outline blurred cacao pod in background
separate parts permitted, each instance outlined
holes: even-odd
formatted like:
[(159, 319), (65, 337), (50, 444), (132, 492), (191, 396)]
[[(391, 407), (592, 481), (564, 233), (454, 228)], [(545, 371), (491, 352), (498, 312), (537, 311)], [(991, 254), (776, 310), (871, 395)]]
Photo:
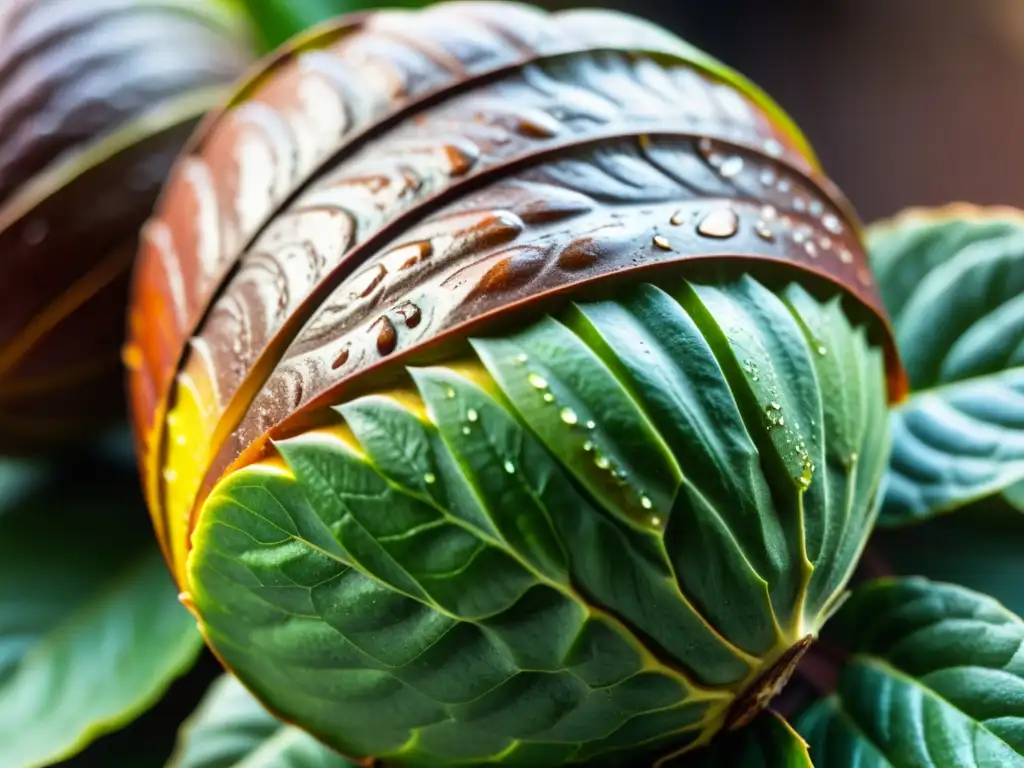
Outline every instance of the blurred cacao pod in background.
[(686, 43), (639, 19), (599, 10), (549, 14), (518, 4), (471, 2), (345, 18), (293, 44), (270, 62), (190, 144), (144, 234), (133, 286), (128, 353), (135, 438), (154, 526), (183, 594), (215, 653), (270, 709), (348, 755), (423, 766), (494, 763), (532, 765), (667, 758), (748, 721), (777, 692), (842, 592), (873, 522), (889, 446), (886, 400), (901, 398), (905, 383), (851, 207), (823, 174), (799, 129), (753, 84)]
[(185, 0), (6, 0), (0, 8), (0, 452), (28, 452), (89, 435), (123, 413), (123, 373), (118, 359), (123, 336), (129, 267), (137, 249), (137, 232), (152, 209), (163, 180), (198, 119), (224, 96), (224, 86), (238, 77), (252, 57), (248, 28), (242, 14), (227, 3)]

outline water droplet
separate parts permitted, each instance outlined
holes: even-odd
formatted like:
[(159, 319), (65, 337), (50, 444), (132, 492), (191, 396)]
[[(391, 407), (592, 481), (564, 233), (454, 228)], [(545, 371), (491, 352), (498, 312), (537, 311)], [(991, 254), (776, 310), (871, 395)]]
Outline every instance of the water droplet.
[(517, 365), (525, 364), (528, 360), (528, 356), (524, 353), (520, 353), (520, 354), (516, 356), (515, 361)]
[(397, 332), (391, 320), (387, 316), (383, 316), (374, 323), (380, 326), (376, 342), (378, 352), (383, 356), (388, 355), (394, 351), (397, 345)]
[(451, 387), (447, 387), (445, 393), (447, 399), (454, 399), (456, 395), (455, 390)]
[(653, 507), (653, 503), (651, 499), (646, 495), (642, 495), (640, 499), (641, 506), (645, 509), (650, 509)]
[(471, 434), (471, 430), (469, 426), (466, 425), (461, 428), (462, 434), (467, 435)]
[(780, 411), (782, 410), (782, 406), (780, 403), (772, 401), (770, 404), (771, 409), (776, 411)]
[(777, 422), (778, 426), (785, 426), (785, 421), (784, 417), (779, 417), (778, 421)]
[(578, 422), (578, 417), (575, 411), (569, 407), (561, 408), (560, 417), (563, 422), (568, 425), (576, 425)]
[(806, 252), (810, 257), (814, 258), (818, 258), (818, 249), (815, 243), (808, 241), (804, 247)]
[(179, 446), (185, 446), (187, 443), (187, 437), (183, 434), (179, 434), (176, 438), (175, 442)]
[(801, 228), (794, 231), (793, 236), (793, 240), (798, 244), (803, 244), (807, 240), (808, 236), (807, 231)]
[(660, 517), (656, 516), (652, 516), (650, 519), (650, 525), (657, 528), (661, 526), (662, 521), (661, 521)]
[(853, 260), (853, 256), (850, 250), (845, 248), (841, 248), (837, 253), (838, 257), (843, 263), (850, 264)]
[(777, 215), (777, 210), (774, 206), (770, 205), (764, 205), (761, 211), (762, 218), (768, 221), (774, 220)]
[(594, 462), (597, 467), (603, 470), (607, 470), (611, 465), (610, 461), (605, 455), (599, 454), (594, 457)]
[(723, 178), (731, 178), (740, 174), (744, 168), (744, 162), (742, 158), (738, 156), (732, 156), (722, 162), (719, 168), (719, 172)]
[(436, 476), (432, 472), (428, 472), (424, 474), (423, 479), (426, 484), (434, 484), (436, 481)]
[(585, 425), (587, 429), (592, 430), (596, 428), (596, 422), (592, 420), (588, 420)]
[(588, 440), (583, 443), (583, 450), (586, 452), (590, 452), (594, 449), (595, 445), (594, 445), (593, 441)]
[(805, 212), (807, 208), (807, 201), (800, 197), (796, 197), (793, 201), (793, 207), (795, 211), (800, 212)]
[(684, 212), (681, 210), (673, 214), (670, 219), (670, 223), (674, 226), (679, 226), (685, 222), (685, 217)]
[(163, 470), (162, 476), (165, 482), (168, 483), (173, 483), (177, 480), (178, 476), (177, 472), (174, 468), (168, 467)]
[(555, 401), (555, 397), (552, 393), (548, 392), (543, 395), (543, 400), (548, 403), (552, 403)]
[(828, 349), (823, 345), (819, 344), (816, 349), (818, 355), (823, 357), (827, 355)]
[(536, 373), (530, 373), (528, 376), (528, 381), (530, 385), (536, 389), (541, 390), (548, 388), (548, 382), (543, 377)]
[(816, 199), (811, 201), (809, 208), (809, 212), (816, 217), (821, 216), (824, 210), (823, 203), (819, 200)]
[(792, 184), (790, 180), (786, 179), (782, 179), (778, 182), (777, 189), (780, 193), (786, 194), (790, 192), (792, 188)]
[(466, 417), (469, 422), (477, 422), (479, 418), (478, 412), (475, 409), (471, 408), (467, 410)]
[(663, 236), (658, 235), (653, 237), (653, 244), (657, 247), (664, 250), (672, 250), (672, 246), (670, 242)]
[(739, 220), (735, 211), (730, 208), (723, 208), (711, 211), (700, 223), (697, 229), (698, 233), (706, 237), (719, 238), (719, 239), (732, 237), (738, 231)]
[(822, 217), (822, 223), (825, 228), (834, 234), (841, 234), (843, 230), (842, 224), (837, 216), (829, 212)]
[(831, 249), (833, 242), (831, 238), (827, 236), (821, 236), (818, 241), (819, 245), (823, 250), (827, 250)]
[(419, 325), (422, 317), (420, 308), (410, 301), (406, 301), (395, 309), (402, 317), (407, 328), (414, 328)]
[(784, 149), (780, 142), (774, 139), (769, 139), (765, 141), (763, 146), (765, 153), (772, 157), (780, 157), (783, 153)]
[(755, 226), (755, 231), (758, 236), (767, 241), (774, 241), (774, 234), (765, 221), (761, 220), (758, 220)]
[(770, 169), (765, 169), (760, 173), (759, 179), (762, 185), (766, 186), (770, 186), (774, 185), (777, 179), (775, 172)]
[(344, 365), (348, 361), (350, 354), (350, 349), (346, 345), (338, 354), (331, 366), (334, 371)]
[(716, 153), (711, 153), (707, 158), (708, 163), (713, 167), (718, 168), (722, 165), (725, 160), (722, 156)]
[(511, 474), (515, 474), (515, 468), (514, 464), (510, 461), (506, 460), (503, 466), (506, 473)]

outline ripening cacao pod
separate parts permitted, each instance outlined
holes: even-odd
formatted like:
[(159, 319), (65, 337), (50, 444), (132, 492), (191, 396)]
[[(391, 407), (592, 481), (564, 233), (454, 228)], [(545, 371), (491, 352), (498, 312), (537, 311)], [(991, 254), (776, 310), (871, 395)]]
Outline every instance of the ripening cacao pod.
[(161, 185), (200, 115), (226, 97), (224, 90), (251, 60), (247, 28), (240, 14), (205, 0), (6, 0), (0, 7), (0, 451), (24, 452), (82, 436), (124, 413), (123, 370), (118, 359), (124, 332), (130, 265), (137, 251), (137, 230), (151, 213)]
[(774, 694), (839, 597), (873, 521), (888, 450), (886, 399), (903, 396), (902, 374), (850, 206), (822, 173), (802, 135), (769, 99), (746, 80), (673, 36), (632, 17), (599, 10), (545, 14), (523, 5), (473, 2), (347, 17), (282, 51), (197, 138), (178, 166), (146, 231), (133, 285), (129, 355), (136, 439), (154, 526), (183, 593), (216, 655), (272, 710), (350, 757), (399, 765), (623, 763), (666, 759), (746, 722)]

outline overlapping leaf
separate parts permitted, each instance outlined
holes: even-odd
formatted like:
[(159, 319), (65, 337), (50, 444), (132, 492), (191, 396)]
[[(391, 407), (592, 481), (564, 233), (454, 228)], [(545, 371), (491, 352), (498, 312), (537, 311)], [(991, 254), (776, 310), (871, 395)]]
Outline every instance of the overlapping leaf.
[(138, 231), (152, 208), (163, 180), (196, 121), (223, 96), (223, 88), (243, 70), (249, 60), (247, 31), (241, 11), (201, 0), (99, 0), (95, 2), (10, 0), (0, 5), (0, 451), (28, 451), (78, 437), (114, 420), (124, 410), (118, 352), (123, 338), (128, 275)]
[[(350, 754), (434, 766), (486, 760), (525, 765), (672, 752), (721, 726), (733, 698), (794, 642), (815, 629), (863, 544), (884, 459), (885, 427), (881, 357), (845, 319), (835, 301), (822, 305), (794, 286), (781, 298), (749, 277), (706, 284), (645, 285), (622, 291), (620, 300), (585, 303), (512, 334), (475, 340), (447, 365), (415, 369), (399, 388), (355, 399), (337, 409), (342, 421), (277, 443), (278, 456), (236, 472), (218, 485), (199, 518), (190, 559), (189, 588), (215, 650), (272, 709)], [(822, 388), (846, 367), (848, 398)]]
[(300, 729), (285, 724), (275, 718), (233, 677), (225, 675), (214, 683), (199, 707), (182, 728), (176, 750), (166, 768), (354, 768), (354, 764), (324, 746)]
[(0, 764), (14, 768), (46, 765), (77, 752), (97, 736), (125, 724), (158, 699), (170, 682), (191, 664), (202, 643), (194, 621), (179, 604), (161, 558), (141, 518), (142, 508), (132, 471), (121, 472), (105, 463), (40, 472), (12, 492), (11, 483), (3, 482), (7, 495), (0, 497)]
[(827, 629), (826, 635), (851, 653), (835, 694), (813, 706), (797, 720), (797, 727), (808, 742), (816, 768), (952, 768), (1012, 768), (1024, 764), (1024, 622), (989, 597), (958, 587), (915, 578), (877, 581), (858, 589)]
[(911, 398), (893, 413), (894, 448), (890, 481), (882, 518), (885, 523), (911, 522), (964, 507), (982, 499), (1001, 496), (1020, 507), (1019, 485), (1024, 479), (1024, 219), (1016, 212), (955, 207), (934, 212), (915, 211), (873, 230), (870, 242), (875, 269), (896, 329), (897, 337), (913, 388)]

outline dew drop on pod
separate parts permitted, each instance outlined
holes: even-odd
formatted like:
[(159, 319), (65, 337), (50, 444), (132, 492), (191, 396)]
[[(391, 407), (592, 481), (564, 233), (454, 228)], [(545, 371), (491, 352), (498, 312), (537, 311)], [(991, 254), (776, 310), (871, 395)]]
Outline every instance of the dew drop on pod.
[(151, 212), (162, 182), (201, 115), (224, 98), (224, 86), (237, 78), (251, 58), (248, 31), (237, 11), (204, 0), (6, 0), (0, 3), (0, 453), (34, 451), (89, 434), (124, 413), (123, 370), (119, 362), (131, 261), (136, 253), (138, 229)]
[(840, 596), (872, 524), (888, 454), (887, 401), (903, 397), (903, 376), (850, 205), (823, 174), (805, 139), (778, 107), (750, 82), (679, 39), (636, 18), (605, 11), (544, 12), (519, 4), (460, 3), (342, 18), (279, 53), (196, 138), (173, 175), (144, 239), (133, 283), (131, 396), (141, 467), (155, 528), (183, 595), (214, 652), (270, 709), (350, 757), (403, 766), (662, 761), (747, 722), (775, 693)]

